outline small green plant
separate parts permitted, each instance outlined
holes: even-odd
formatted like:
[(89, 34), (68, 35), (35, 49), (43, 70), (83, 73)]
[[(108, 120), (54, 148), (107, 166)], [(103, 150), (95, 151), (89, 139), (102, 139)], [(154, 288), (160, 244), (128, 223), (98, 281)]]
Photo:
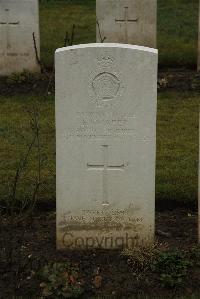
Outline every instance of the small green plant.
[(191, 264), (191, 262), (187, 259), (186, 254), (185, 252), (182, 252), (174, 250), (174, 251), (161, 252), (158, 257), (154, 262), (152, 265), (152, 270), (157, 273), (159, 274), (159, 279), (163, 287), (168, 287), (173, 288), (178, 287), (182, 285), (187, 274), (188, 269)]
[(42, 281), (39, 286), (42, 288), (42, 296), (50, 298), (78, 298), (83, 292), (82, 282), (79, 278), (79, 271), (78, 267), (71, 264), (67, 262), (63, 263), (52, 263), (47, 265), (40, 271), (39, 276)]
[(7, 84), (11, 86), (15, 85), (19, 85), (25, 83), (31, 83), (35, 81), (36, 80), (40, 80), (42, 79), (42, 75), (39, 73), (31, 73), (28, 71), (24, 70), (23, 72), (18, 73), (14, 73), (7, 77), (6, 82)]
[(156, 244), (149, 244), (149, 246), (139, 246), (129, 249), (125, 249), (122, 253), (123, 256), (127, 257), (127, 261), (128, 265), (132, 268), (133, 273), (137, 280), (141, 279), (144, 273), (145, 275), (146, 271), (150, 269), (152, 264), (155, 259), (155, 258), (158, 253), (158, 243), (154, 243)]
[(195, 245), (197, 246), (192, 247), (190, 251), (189, 250), (189, 255), (190, 259), (192, 262), (193, 263), (197, 266), (200, 267), (200, 245)]

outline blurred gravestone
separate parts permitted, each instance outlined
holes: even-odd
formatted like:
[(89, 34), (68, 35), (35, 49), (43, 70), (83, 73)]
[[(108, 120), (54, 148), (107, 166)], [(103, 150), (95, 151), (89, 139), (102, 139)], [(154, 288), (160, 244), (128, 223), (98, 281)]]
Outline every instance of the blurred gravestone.
[(38, 0), (0, 0), (0, 75), (8, 75), (15, 72), (22, 72), (23, 70), (27, 70), (31, 72), (36, 72), (40, 70), (40, 68), (36, 58), (36, 51), (34, 46), (33, 35), (34, 31), (37, 51), (39, 58), (40, 52), (39, 23), (39, 19)]
[(131, 44), (138, 45), (155, 48), (156, 46), (157, 10), (157, 0), (97, 0), (96, 3), (97, 29), (97, 42), (101, 42), (102, 39), (105, 38), (104, 42), (111, 42)]
[(101, 247), (105, 248), (132, 247), (138, 244), (152, 242), (154, 238), (155, 198), (155, 163), (156, 141), (156, 113), (157, 91), (157, 50), (143, 47), (119, 44), (90, 44), (58, 49), (56, 53), (56, 110), (57, 204), (57, 248), (76, 248)]

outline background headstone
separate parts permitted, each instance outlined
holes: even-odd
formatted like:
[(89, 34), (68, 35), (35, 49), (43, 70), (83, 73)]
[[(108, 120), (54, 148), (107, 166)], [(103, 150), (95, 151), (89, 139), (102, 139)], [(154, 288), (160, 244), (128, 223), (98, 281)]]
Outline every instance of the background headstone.
[(15, 72), (20, 72), (24, 70), (24, 69), (33, 72), (39, 71), (39, 66), (37, 62), (33, 39), (33, 32), (35, 33), (36, 43), (37, 44), (38, 56), (40, 55), (40, 48), (39, 25), (39, 19), (38, 0), (0, 0), (0, 75), (8, 75)]
[(132, 247), (139, 243), (152, 241), (154, 237), (155, 165), (156, 141), (157, 68), (157, 50), (136, 46), (117, 44), (90, 44), (58, 49), (56, 53), (56, 110), (57, 204), (57, 248), (80, 247), (94, 247), (115, 248), (119, 246)]
[(148, 47), (156, 48), (157, 22), (157, 0), (97, 0), (96, 3), (97, 29), (97, 42), (101, 42), (101, 37), (105, 38), (104, 42), (112, 42), (129, 44), (140, 45)]

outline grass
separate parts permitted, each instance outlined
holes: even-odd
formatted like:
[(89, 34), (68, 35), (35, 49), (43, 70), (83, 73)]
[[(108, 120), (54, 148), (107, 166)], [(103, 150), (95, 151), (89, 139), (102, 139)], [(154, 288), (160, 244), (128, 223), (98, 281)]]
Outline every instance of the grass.
[(197, 49), (198, 27), (198, 10), (199, 0), (158, 0), (158, 38), (159, 60), (160, 65), (173, 66), (191, 66), (196, 65), (197, 57)]
[[(25, 156), (28, 146), (31, 142), (33, 135), (30, 125), (30, 119), (28, 111), (33, 111), (33, 106), (38, 107), (40, 114), (39, 124), (41, 129), (40, 132), (40, 136), (42, 160), (42, 182), (40, 196), (40, 200), (50, 200), (55, 198), (55, 132), (54, 109), (54, 102), (53, 97), (46, 98), (38, 96), (34, 97), (13, 96), (15, 97), (0, 98), (1, 107), (0, 140), (1, 169), (0, 172), (1, 181), (0, 188), (1, 199), (7, 199), (12, 190), (12, 186), (15, 173), (21, 159)], [(36, 180), (37, 170), (37, 149), (33, 148), (26, 170), (23, 173), (23, 175), (17, 190), (17, 198), (20, 200), (30, 196)]]
[(42, 1), (40, 7), (40, 17), (41, 39), (41, 58), (44, 63), (47, 67), (52, 67), (53, 61), (54, 53), (56, 49), (64, 46), (64, 41), (66, 32), (71, 33), (73, 24), (75, 24), (74, 44), (86, 43), (95, 42), (95, 10), (94, 1), (89, 1), (85, 0), (79, 1), (55, 1)]
[[(175, 202), (180, 202), (195, 203), (197, 199), (197, 180), (198, 158), (198, 108), (200, 101), (200, 95), (187, 93), (182, 93), (167, 92), (159, 94), (158, 103), (157, 142), (156, 197), (158, 201), (167, 200), (171, 200)], [(1, 199), (6, 199), (10, 192), (15, 171), (20, 159), (24, 154), (31, 139), (32, 135), (29, 123), (29, 118), (26, 109), (30, 110), (33, 105), (38, 105), (40, 112), (41, 142), (43, 162), (42, 167), (42, 186), (40, 195), (40, 199), (46, 201), (55, 200), (55, 131), (54, 108), (54, 100), (53, 96), (46, 97), (38, 96), (19, 96), (9, 97), (0, 97), (1, 114), (0, 121), (0, 153), (1, 157), (0, 174), (1, 180), (0, 189)], [(36, 149), (34, 149), (30, 157), (29, 163), (18, 190), (18, 198), (25, 198), (31, 192), (35, 178), (37, 166)]]
[(160, 94), (158, 104), (157, 138), (157, 162), (156, 181), (157, 199), (164, 200), (172, 200), (190, 202), (194, 202), (197, 198), (197, 181), (198, 159), (198, 119), (200, 96), (188, 93), (171, 93), (173, 92)]
[[(160, 66), (173, 66), (171, 67), (182, 66), (193, 67), (196, 65), (197, 57), (197, 43), (198, 21), (198, 0), (158, 0), (158, 38), (159, 60)], [(74, 43), (75, 44), (95, 42), (95, 0), (40, 0), (40, 19), (41, 41), (41, 58), (47, 67), (52, 67), (55, 48), (63, 47), (66, 31), (71, 32), (72, 25), (76, 24)]]

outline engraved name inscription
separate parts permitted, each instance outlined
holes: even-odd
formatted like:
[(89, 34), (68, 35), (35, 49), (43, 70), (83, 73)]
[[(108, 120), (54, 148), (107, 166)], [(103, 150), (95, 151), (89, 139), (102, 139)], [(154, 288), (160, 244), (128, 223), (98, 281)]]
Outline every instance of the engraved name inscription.
[(114, 138), (129, 137), (135, 137), (135, 130), (134, 125), (136, 117), (133, 113), (128, 113), (96, 111), (89, 111), (87, 112), (77, 112), (76, 114), (78, 126), (75, 128), (70, 128), (66, 134), (66, 138), (74, 137), (83, 138), (89, 138), (114, 137)]

